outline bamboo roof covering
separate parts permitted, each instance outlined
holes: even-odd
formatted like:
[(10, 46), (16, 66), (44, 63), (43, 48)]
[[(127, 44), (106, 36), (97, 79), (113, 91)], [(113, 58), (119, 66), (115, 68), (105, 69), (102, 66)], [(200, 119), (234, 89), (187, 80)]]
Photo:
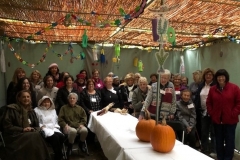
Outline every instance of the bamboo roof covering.
[[(139, 45), (144, 46), (158, 46), (158, 43), (153, 41), (152, 34), (152, 19), (158, 16), (149, 10), (161, 7), (161, 0), (148, 0), (143, 13), (137, 18), (130, 20), (124, 20), (124, 17), (120, 14), (119, 9), (121, 8), (127, 13), (131, 12), (138, 6), (140, 6), (143, 0), (39, 0), (0, 0), (0, 30), (4, 31), (4, 34), (9, 37), (26, 39), (30, 36), (31, 39), (38, 41), (80, 42), (86, 28), (89, 41), (97, 43), (113, 43), (118, 40), (121, 40), (123, 44)], [(225, 37), (229, 35), (237, 37), (240, 33), (240, 1), (236, 0), (166, 0), (166, 3), (171, 7), (177, 6), (175, 10), (171, 11), (166, 15), (169, 20), (169, 25), (175, 29), (176, 35), (176, 46), (182, 46), (202, 42), (206, 42), (210, 40)], [(106, 23), (113, 23), (119, 19), (123, 21), (122, 25), (114, 25), (106, 26)], [(73, 15), (68, 19), (67, 23), (62, 19), (68, 15)], [(221, 26), (222, 32), (217, 33), (213, 32)], [(37, 34), (31, 37), (31, 35), (43, 30), (42, 34)], [(55, 24), (50, 30), (47, 26)]]

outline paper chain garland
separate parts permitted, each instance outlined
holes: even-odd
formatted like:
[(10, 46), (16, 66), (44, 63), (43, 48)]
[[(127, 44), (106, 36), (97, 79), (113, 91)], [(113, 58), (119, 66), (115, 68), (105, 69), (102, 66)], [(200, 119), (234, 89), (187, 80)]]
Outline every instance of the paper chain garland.
[(10, 43), (10, 41), (8, 45), (8, 46), (10, 50), (14, 53), (15, 56), (22, 64), (27, 66), (33, 68), (38, 65), (45, 61), (46, 55), (51, 47), (52, 47), (50, 43), (47, 43), (47, 48), (45, 48), (45, 51), (41, 58), (38, 62), (34, 63), (30, 63), (26, 61), (21, 58), (20, 54), (17, 53)]

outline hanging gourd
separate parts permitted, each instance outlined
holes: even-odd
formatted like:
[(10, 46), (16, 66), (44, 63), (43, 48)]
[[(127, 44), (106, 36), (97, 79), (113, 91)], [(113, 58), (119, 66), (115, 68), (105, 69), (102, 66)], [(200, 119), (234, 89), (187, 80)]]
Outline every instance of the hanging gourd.
[(98, 61), (97, 50), (96, 44), (95, 46), (94, 44), (93, 51), (93, 59), (94, 61)]
[(139, 139), (140, 140), (146, 142), (150, 142), (150, 139), (151, 133), (156, 123), (155, 120), (152, 120), (149, 112), (146, 108), (145, 110), (145, 115), (146, 119), (141, 120), (137, 123), (136, 127), (135, 131), (136, 129), (136, 134)]
[(175, 144), (175, 133), (173, 129), (169, 126), (166, 123), (165, 115), (164, 117), (161, 124), (156, 125), (153, 129), (151, 133), (150, 140), (150, 142), (154, 150), (162, 153), (166, 153), (170, 152), (173, 148)]
[(133, 65), (136, 67), (138, 67), (138, 58), (136, 56), (133, 61)]
[(138, 71), (141, 72), (143, 71), (143, 63), (140, 59), (138, 62)]
[(88, 41), (88, 37), (86, 33), (87, 31), (86, 28), (82, 37), (82, 47), (85, 48), (87, 47)]
[(102, 47), (100, 57), (100, 61), (101, 63), (105, 63), (106, 62), (105, 58), (104, 49)]

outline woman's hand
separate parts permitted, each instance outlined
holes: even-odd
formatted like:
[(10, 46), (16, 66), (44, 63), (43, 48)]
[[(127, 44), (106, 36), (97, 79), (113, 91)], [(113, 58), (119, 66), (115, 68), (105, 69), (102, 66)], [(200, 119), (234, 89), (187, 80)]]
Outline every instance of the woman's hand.
[(33, 129), (34, 128), (28, 127), (27, 127), (23, 129), (23, 132), (31, 132)]
[(89, 114), (91, 114), (93, 111), (94, 110), (89, 110)]

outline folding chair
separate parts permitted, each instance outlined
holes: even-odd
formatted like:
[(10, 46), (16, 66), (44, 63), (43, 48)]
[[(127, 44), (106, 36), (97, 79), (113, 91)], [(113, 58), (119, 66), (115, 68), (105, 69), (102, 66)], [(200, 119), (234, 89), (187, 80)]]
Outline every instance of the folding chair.
[(185, 129), (184, 125), (181, 121), (177, 120), (167, 120), (167, 125), (168, 125), (173, 128), (173, 129), (175, 132), (176, 137), (179, 141), (180, 140), (177, 133), (182, 132), (182, 143), (184, 143), (184, 137)]
[(2, 141), (3, 147), (5, 147), (5, 144), (2, 134), (1, 130), (0, 132), (0, 136)]

